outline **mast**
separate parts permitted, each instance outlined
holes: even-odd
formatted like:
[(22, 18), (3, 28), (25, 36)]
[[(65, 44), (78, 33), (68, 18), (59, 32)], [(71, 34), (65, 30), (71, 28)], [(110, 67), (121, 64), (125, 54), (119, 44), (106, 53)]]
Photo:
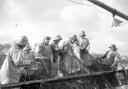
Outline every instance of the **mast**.
[(124, 19), (128, 21), (128, 16), (121, 12), (109, 6), (102, 2), (98, 0), (87, 0), (90, 2), (108, 11)]

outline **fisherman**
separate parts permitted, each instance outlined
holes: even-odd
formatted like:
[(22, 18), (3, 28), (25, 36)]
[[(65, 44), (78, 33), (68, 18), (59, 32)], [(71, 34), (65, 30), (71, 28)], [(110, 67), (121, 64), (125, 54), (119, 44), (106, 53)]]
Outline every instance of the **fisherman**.
[[(60, 35), (56, 35), (54, 39), (53, 40), (53, 41), (51, 45), (53, 56), (53, 72), (54, 72), (56, 73), (53, 73), (53, 76), (57, 76), (56, 77), (61, 75), (59, 68), (59, 64), (60, 58), (61, 48), (59, 47), (59, 43), (62, 39)], [(55, 70), (56, 71), (54, 71), (54, 70)]]
[(51, 66), (53, 54), (52, 53), (51, 45), (49, 43), (51, 39), (51, 37), (50, 36), (46, 36), (41, 44), (40, 43), (35, 53), (36, 57), (36, 59), (40, 61), (41, 62), (41, 66), (40, 66), (42, 70), (42, 73), (46, 74), (45, 75), (44, 74), (45, 78), (49, 78), (51, 74)]
[(120, 55), (117, 50), (118, 50), (115, 44), (112, 44), (109, 48), (111, 49), (108, 51), (102, 56), (101, 57), (102, 60), (101, 60), (103, 64), (107, 65), (109, 67), (115, 67), (116, 68), (118, 64), (118, 61), (122, 60), (121, 59)]
[(88, 39), (87, 37), (86, 39), (86, 35), (84, 31), (81, 31), (79, 35), (79, 39), (80, 53), (80, 57), (82, 60), (85, 66), (88, 67), (92, 65), (91, 58), (89, 54), (90, 44), (89, 40)]
[(81, 70), (81, 73), (89, 73), (91, 72), (87, 69), (87, 65), (85, 65), (83, 59), (81, 57), (81, 46), (80, 46), (78, 41), (77, 38), (74, 42), (74, 51), (75, 55), (77, 58), (77, 66), (78, 68), (77, 69)]
[(81, 31), (79, 35), (79, 44), (81, 48), (81, 51), (85, 52), (83, 53), (88, 53), (90, 49), (90, 43), (88, 38), (86, 38), (86, 35), (84, 31)]
[(7, 84), (14, 83), (18, 83), (20, 78), (21, 72), (20, 74), (20, 69), (25, 66), (29, 65), (33, 62), (30, 60), (26, 60), (24, 56), (23, 55), (23, 51), (24, 47), (28, 44), (28, 38), (26, 36), (22, 36), (19, 40), (15, 42), (15, 43), (9, 50), (4, 61), (0, 71), (0, 80), (1, 84)]
[(62, 46), (64, 53), (65, 56), (63, 61), (67, 62), (65, 64), (66, 69), (68, 70), (68, 74), (71, 74), (77, 72), (78, 67), (79, 67), (77, 62), (77, 58), (74, 52), (74, 43), (77, 39), (77, 37), (78, 36), (74, 35), (72, 37), (71, 36), (67, 42), (64, 42), (63, 47)]
[[(117, 69), (119, 62), (121, 59), (120, 55), (117, 48), (115, 44), (112, 44), (109, 48), (111, 49), (109, 51), (105, 51), (107, 52), (102, 56), (101, 57), (101, 61), (103, 65), (102, 68), (107, 71), (111, 70), (114, 69), (112, 70), (117, 70)], [(117, 75), (114, 74), (116, 73), (112, 73), (108, 74), (106, 78), (107, 78), (110, 83), (110, 84), (119, 85), (117, 84), (121, 83), (116, 76), (119, 74), (117, 73), (116, 72)]]
[(32, 73), (32, 66), (34, 65), (35, 55), (35, 54), (30, 45), (31, 44), (27, 44), (24, 48), (23, 50), (23, 54), (22, 54), (25, 58), (25, 60), (29, 60), (34, 61), (30, 64), (32, 65), (27, 66), (23, 66), (25, 67), (21, 68), (21, 71), (20, 82), (24, 82), (25, 81), (30, 80), (29, 74), (30, 76)]
[[(74, 35), (72, 37), (71, 36), (67, 42), (64, 42), (63, 47), (63, 49), (65, 52), (66, 53), (69, 55), (73, 55), (74, 54), (73, 50), (74, 52), (74, 43), (77, 39), (77, 37), (78, 36)], [(65, 48), (65, 49), (64, 50), (64, 48)]]

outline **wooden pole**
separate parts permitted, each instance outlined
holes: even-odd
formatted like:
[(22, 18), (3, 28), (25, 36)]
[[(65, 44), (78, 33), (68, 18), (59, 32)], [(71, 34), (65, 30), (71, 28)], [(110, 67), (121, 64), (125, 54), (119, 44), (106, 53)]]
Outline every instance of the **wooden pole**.
[(128, 20), (128, 16), (121, 12), (111, 7), (100, 1), (96, 0), (87, 0), (90, 2), (108, 11), (115, 14), (116, 15), (126, 20)]
[(124, 72), (124, 70), (120, 70), (118, 71), (107, 71), (99, 72), (88, 74), (84, 74), (71, 76), (58, 78), (45, 79), (39, 80), (28, 81), (14, 84), (3, 84), (1, 85), (1, 89), (7, 89), (14, 88), (22, 86), (25, 86), (33, 84), (46, 83), (51, 83), (65, 81), (69, 81), (78, 79), (82, 79), (90, 77), (94, 77), (106, 74), (118, 72)]

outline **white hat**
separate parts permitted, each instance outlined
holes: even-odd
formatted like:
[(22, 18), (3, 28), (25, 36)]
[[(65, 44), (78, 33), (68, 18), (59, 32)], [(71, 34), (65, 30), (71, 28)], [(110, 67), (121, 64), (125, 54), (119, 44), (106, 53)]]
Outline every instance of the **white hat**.
[(83, 31), (81, 31), (79, 35), (82, 36), (86, 36), (85, 32)]
[(115, 50), (119, 50), (118, 49), (115, 44), (113, 44), (108, 48), (111, 48)]
[(26, 36), (22, 36), (18, 39), (20, 40), (15, 41), (16, 44), (21, 45), (26, 45), (28, 42), (28, 38)]
[(61, 36), (60, 35), (56, 35), (54, 39), (52, 40), (62, 40)]

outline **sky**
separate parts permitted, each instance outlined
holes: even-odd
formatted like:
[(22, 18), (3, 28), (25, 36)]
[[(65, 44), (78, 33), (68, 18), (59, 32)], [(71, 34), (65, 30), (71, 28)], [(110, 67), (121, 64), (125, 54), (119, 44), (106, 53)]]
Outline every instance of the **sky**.
[[(68, 0), (0, 0), (0, 44), (9, 43), (10, 43), (15, 40), (19, 37), (23, 35), (25, 35), (28, 37), (29, 41), (32, 46), (36, 43), (40, 43), (43, 40), (44, 36), (50, 35), (53, 39), (56, 35), (60, 34), (62, 36), (63, 40), (64, 41), (65, 41), (71, 36), (74, 34), (78, 35), (80, 31), (84, 30), (89, 40), (91, 45), (90, 52), (99, 53), (105, 53), (105, 52), (111, 44), (116, 44), (120, 53), (123, 55), (128, 55), (128, 41), (127, 37), (128, 33), (128, 24), (126, 20), (120, 19), (127, 23), (119, 27), (115, 27), (111, 28), (112, 20), (113, 22), (112, 14), (97, 6), (88, 2), (85, 0), (73, 0), (79, 2), (86, 4), (82, 5), (71, 2)], [(99, 0), (114, 8), (128, 15), (128, 0)]]

